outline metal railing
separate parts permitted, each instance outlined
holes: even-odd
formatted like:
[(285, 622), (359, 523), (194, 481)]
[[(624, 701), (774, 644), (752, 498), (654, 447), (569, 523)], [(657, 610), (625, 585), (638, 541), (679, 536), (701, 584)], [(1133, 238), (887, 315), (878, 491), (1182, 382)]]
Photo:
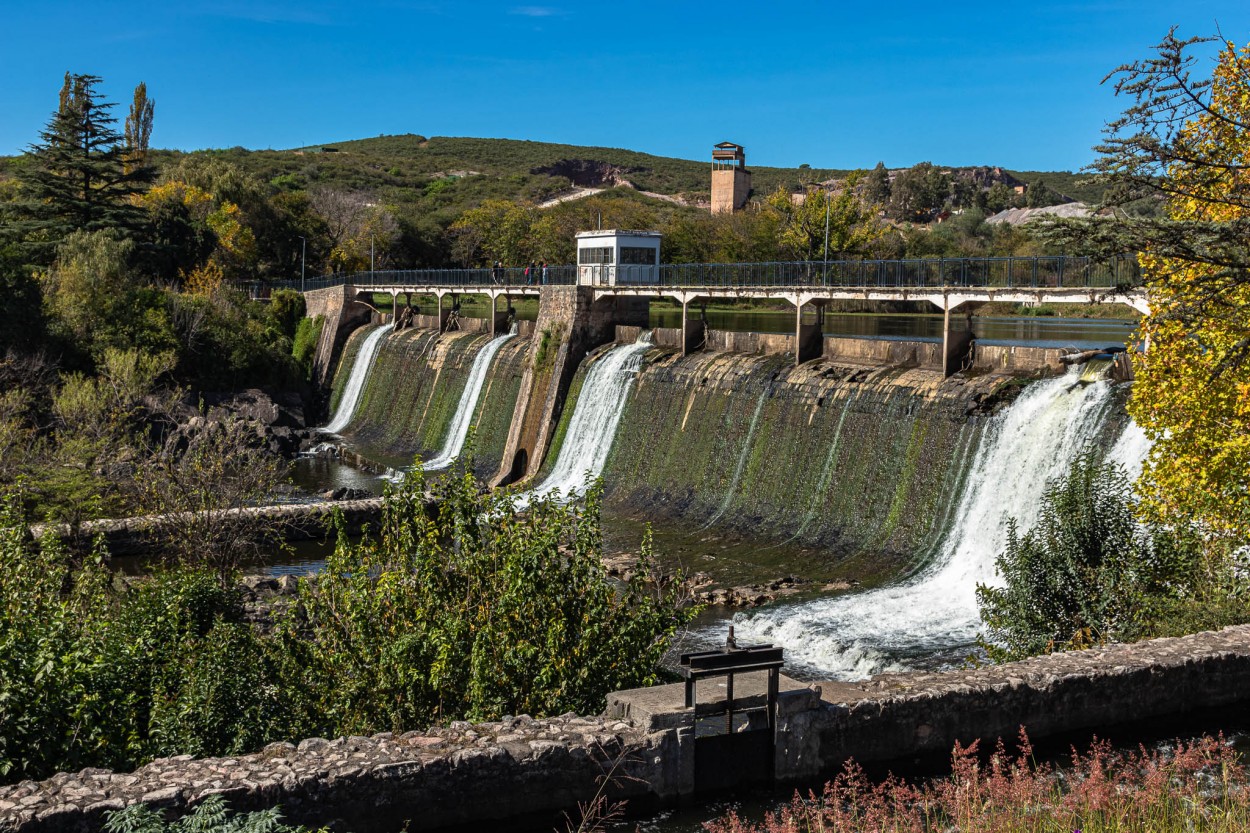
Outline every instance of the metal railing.
[[(659, 289), (696, 287), (757, 289), (811, 287), (887, 289), (959, 287), (974, 288), (1046, 288), (1097, 289), (1129, 288), (1141, 285), (1136, 257), (1127, 256), (1105, 261), (1084, 256), (1036, 256), (1028, 257), (944, 258), (897, 260), (859, 260), (694, 264), (666, 264), (659, 266), (659, 281), (631, 282), (626, 275), (617, 275), (617, 286), (643, 285)], [(314, 290), (350, 284), (362, 289), (405, 287), (488, 289), (507, 287), (527, 288), (545, 285), (571, 285), (577, 282), (578, 267), (571, 265), (549, 266), (545, 283), (540, 271), (527, 277), (523, 268), (433, 269), (374, 271), (326, 276), (269, 284), (274, 287)]]

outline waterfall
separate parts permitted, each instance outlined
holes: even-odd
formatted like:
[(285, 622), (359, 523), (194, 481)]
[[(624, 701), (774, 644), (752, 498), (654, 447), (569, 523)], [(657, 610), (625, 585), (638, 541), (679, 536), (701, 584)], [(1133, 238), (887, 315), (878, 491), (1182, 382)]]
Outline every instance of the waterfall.
[(423, 471), (436, 471), (448, 468), (460, 454), (464, 446), (491, 363), (502, 345), (518, 333), (515, 323), (509, 333), (493, 338), (475, 356), (465, 388), (460, 398), (441, 451), (436, 457), (422, 464)]
[(348, 427), (355, 412), (373, 361), (382, 340), (392, 329), (393, 324), (385, 324), (369, 334), (361, 345), (339, 403), (338, 407), (329, 423), (320, 430), (330, 433), (340, 433)]
[(994, 557), (1005, 547), (1007, 518), (1015, 518), (1022, 532), (1032, 527), (1038, 518), (1042, 494), (1049, 480), (1065, 473), (1086, 444), (1094, 442), (1113, 402), (1110, 382), (1076, 383), (1082, 371), (1074, 368), (1065, 376), (1030, 385), (1005, 412), (991, 419), (974, 460), (954, 520), (932, 563), (919, 574), (899, 584), (863, 592), (780, 607), (737, 617), (737, 634), (746, 641), (769, 641), (786, 647), (788, 663), (813, 676), (857, 680), (876, 673), (905, 668), (910, 658), (936, 655), (958, 661), (970, 651), (980, 630), (975, 585), (997, 583)]
[(635, 343), (615, 346), (599, 358), (587, 372), (556, 461), (550, 473), (540, 486), (518, 496), (517, 505), (524, 506), (536, 498), (561, 494), (576, 494), (584, 491), (589, 481), (601, 474), (608, 457), (625, 404), (645, 354), (651, 346), (651, 331), (643, 331)]

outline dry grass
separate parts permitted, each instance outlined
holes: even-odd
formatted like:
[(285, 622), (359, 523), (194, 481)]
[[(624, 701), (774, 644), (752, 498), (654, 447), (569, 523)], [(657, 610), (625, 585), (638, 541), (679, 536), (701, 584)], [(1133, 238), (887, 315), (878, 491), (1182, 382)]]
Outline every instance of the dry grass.
[(795, 795), (790, 804), (769, 815), (763, 823), (748, 823), (733, 813), (704, 825), (710, 833), (831, 833), (835, 831), (885, 833), (1121, 833), (1201, 831), (1212, 833), (1242, 833), (1250, 829), (1250, 786), (1236, 752), (1221, 738), (1205, 738), (1162, 751), (1115, 752), (1106, 742), (1095, 742), (1087, 753), (1073, 752), (1071, 766), (1060, 768), (1034, 763), (1027, 736), (1021, 731), (1019, 755), (1009, 756), (1001, 745), (986, 762), (977, 753), (977, 746), (954, 749), (951, 775), (919, 786), (893, 778), (873, 784), (858, 766), (850, 764), (818, 794)]

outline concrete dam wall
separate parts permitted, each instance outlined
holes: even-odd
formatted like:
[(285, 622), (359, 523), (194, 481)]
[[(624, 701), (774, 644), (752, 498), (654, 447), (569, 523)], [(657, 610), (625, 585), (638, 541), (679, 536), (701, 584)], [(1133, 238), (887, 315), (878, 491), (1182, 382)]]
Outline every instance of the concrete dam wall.
[[(438, 455), (469, 377), (474, 358), (491, 340), (491, 335), (472, 332), (439, 333), (428, 329), (410, 329), (388, 335), (379, 348), (364, 385), (356, 412), (346, 436), (370, 451), (409, 462), (415, 453), (426, 459)], [(517, 337), (502, 345), (489, 366), (472, 421), (476, 427), (475, 467), (480, 477), (490, 477), (499, 467), (531, 340)], [(337, 407), (361, 343), (374, 328), (365, 327), (352, 334), (344, 348), (333, 383), (331, 407)]]

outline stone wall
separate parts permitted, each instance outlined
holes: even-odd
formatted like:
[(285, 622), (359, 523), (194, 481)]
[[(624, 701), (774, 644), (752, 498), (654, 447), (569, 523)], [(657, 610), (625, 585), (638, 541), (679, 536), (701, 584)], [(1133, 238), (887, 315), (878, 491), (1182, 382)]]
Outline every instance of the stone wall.
[[(365, 833), (478, 825), (525, 815), (550, 827), (556, 813), (593, 798), (607, 771), (614, 771), (606, 793), (643, 805), (691, 794), (696, 783), (694, 713), (685, 707), (683, 684), (614, 693), (604, 717), (512, 718), (482, 724), (456, 723), (430, 731), (272, 744), (256, 754), (195, 760), (188, 756), (157, 760), (130, 774), (90, 769), (0, 788), (0, 831), (7, 833), (86, 833), (99, 830), (105, 813), (141, 801), (179, 816), (208, 795), (221, 794), (239, 811), (279, 805), (289, 822)], [(836, 770), (848, 758), (863, 762), (908, 759), (924, 753), (948, 754), (956, 741), (1012, 739), (1023, 725), (1033, 739), (1088, 729), (1114, 739), (1114, 725), (1223, 707), (1250, 700), (1250, 625), (1216, 632), (1080, 651), (971, 670), (887, 674), (859, 683), (827, 682), (807, 685), (782, 677), (774, 751), (774, 777), (780, 781), (815, 778)], [(740, 677), (735, 686), (741, 708), (759, 705), (760, 693)]]
[(972, 350), (973, 370), (1013, 374), (1062, 373), (1065, 368), (1059, 361), (1059, 357), (1068, 351), (1056, 348), (1049, 348), (1003, 345), (986, 345), (977, 343)]
[[(358, 534), (363, 526), (377, 527), (382, 511), (382, 498), (367, 498), (355, 500), (334, 500), (231, 509), (222, 514), (234, 516), (242, 515), (278, 529), (282, 538), (289, 541), (323, 539), (332, 531), (331, 519), (336, 510), (343, 514), (349, 534)], [(32, 535), (38, 539), (49, 532), (54, 532), (73, 547), (88, 549), (97, 536), (103, 536), (110, 556), (124, 556), (144, 554), (160, 551), (163, 547), (162, 532), (170, 523), (168, 516), (138, 516), (129, 518), (86, 521), (75, 530), (63, 525), (41, 525), (32, 527)]]
[(712, 352), (727, 352), (771, 355), (784, 354), (794, 354), (794, 334), (728, 331), (707, 329), (706, 334), (705, 349)]
[(604, 774), (622, 760), (607, 794), (617, 797), (643, 796), (664, 785), (663, 748), (672, 741), (663, 735), (649, 737), (623, 721), (569, 716), (538, 721), (524, 716), (486, 724), (453, 723), (449, 728), (429, 731), (272, 744), (254, 755), (194, 760), (189, 755), (157, 760), (128, 775), (93, 769), (0, 789), (0, 831), (11, 833), (93, 833), (99, 831), (107, 812), (140, 802), (178, 817), (209, 795), (221, 794), (236, 811), (251, 811), (279, 805), (287, 822), (361, 833), (426, 830), (531, 815), (557, 822), (559, 813), (593, 797)]
[(370, 307), (355, 300), (356, 290), (353, 286), (346, 285), (305, 292), (306, 316), (310, 318), (322, 317), (324, 322), (313, 360), (314, 379), (322, 385), (327, 384), (336, 366), (338, 355), (347, 336), (355, 329), (371, 319), (373, 311)]

